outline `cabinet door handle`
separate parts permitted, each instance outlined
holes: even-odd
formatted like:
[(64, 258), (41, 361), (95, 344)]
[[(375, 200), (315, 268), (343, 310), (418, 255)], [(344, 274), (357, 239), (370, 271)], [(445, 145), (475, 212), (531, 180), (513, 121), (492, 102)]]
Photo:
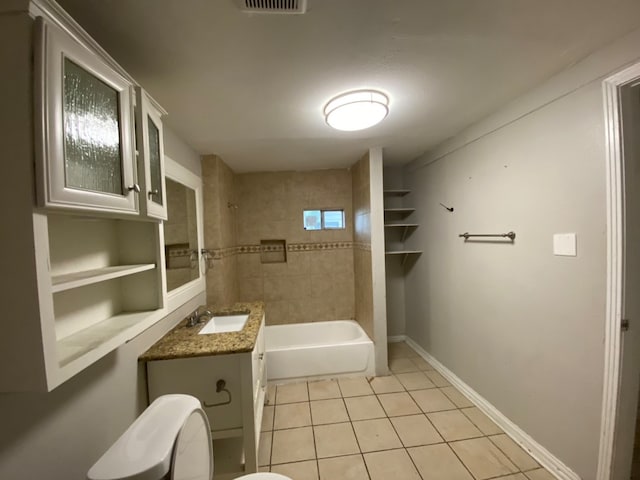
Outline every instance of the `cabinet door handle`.
[(129, 192), (134, 191), (134, 192), (139, 193), (141, 192), (140, 186), (137, 184), (133, 184), (127, 187), (127, 188)]
[(159, 194), (159, 190), (157, 189), (155, 189), (148, 192), (149, 199), (150, 198)]

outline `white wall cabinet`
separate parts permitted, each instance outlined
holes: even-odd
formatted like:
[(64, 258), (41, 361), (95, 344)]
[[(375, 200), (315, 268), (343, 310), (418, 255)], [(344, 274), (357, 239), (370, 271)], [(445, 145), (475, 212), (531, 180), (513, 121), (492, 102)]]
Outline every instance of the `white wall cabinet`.
[(134, 94), (133, 84), (101, 60), (99, 56), (80, 43), (67, 32), (40, 16), (35, 21), (35, 91), (38, 188), (38, 202), (41, 207), (139, 214), (138, 193), (140, 189), (136, 182), (133, 116)]
[(138, 168), (138, 176), (140, 180), (141, 196), (141, 213), (149, 217), (166, 220), (167, 216), (165, 177), (163, 137), (161, 117), (167, 113), (141, 88), (137, 87), (136, 123)]
[[(147, 362), (147, 377), (149, 397), (150, 402), (163, 394), (180, 393), (193, 395), (200, 400), (209, 419), (214, 446), (215, 479), (234, 478), (241, 473), (257, 472), (257, 459), (266, 385), (266, 359), (264, 353), (264, 317), (253, 352), (155, 361)], [(225, 380), (225, 388), (229, 390), (229, 394), (223, 391), (218, 392), (216, 387), (219, 380)]]
[[(4, 315), (0, 337), (0, 392), (50, 391), (167, 315), (162, 224), (149, 218), (164, 218), (162, 208), (156, 211), (143, 205), (147, 195), (138, 195), (134, 127), (135, 81), (86, 34), (59, 6), (46, 0), (36, 0), (0, 8), (0, 61), (9, 73), (0, 95), (0, 142), (3, 146), (3, 172), (9, 180), (0, 192), (0, 216), (3, 220), (3, 233), (0, 237), (0, 263), (3, 282), (0, 297)], [(153, 119), (156, 130), (150, 134), (141, 162), (155, 156), (159, 162), (146, 181), (144, 187), (164, 189), (161, 108), (139, 89), (138, 107), (143, 119)]]

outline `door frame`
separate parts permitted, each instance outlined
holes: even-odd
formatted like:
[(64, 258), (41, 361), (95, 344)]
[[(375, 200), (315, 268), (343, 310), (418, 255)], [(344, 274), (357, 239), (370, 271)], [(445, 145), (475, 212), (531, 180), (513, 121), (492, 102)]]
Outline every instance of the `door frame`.
[(605, 118), (606, 152), (607, 267), (606, 306), (604, 341), (604, 371), (603, 394), (597, 480), (609, 480), (612, 472), (614, 451), (614, 445), (620, 389), (622, 331), (621, 326), (623, 312), (624, 272), (624, 235), (625, 231), (624, 218), (625, 213), (624, 178), (624, 161), (620, 90), (627, 85), (640, 80), (640, 62), (606, 78), (603, 82), (603, 93)]

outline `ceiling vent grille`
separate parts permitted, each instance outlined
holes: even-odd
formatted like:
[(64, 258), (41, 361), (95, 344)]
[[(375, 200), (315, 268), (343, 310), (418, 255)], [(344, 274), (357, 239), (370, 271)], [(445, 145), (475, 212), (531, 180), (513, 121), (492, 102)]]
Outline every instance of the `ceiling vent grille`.
[(240, 8), (245, 12), (260, 13), (300, 14), (306, 13), (307, 0), (236, 0)]

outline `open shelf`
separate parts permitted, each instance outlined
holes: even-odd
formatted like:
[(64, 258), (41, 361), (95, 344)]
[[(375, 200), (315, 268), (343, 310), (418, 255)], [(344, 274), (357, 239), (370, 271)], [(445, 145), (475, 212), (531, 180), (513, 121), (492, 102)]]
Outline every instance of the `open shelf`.
[(92, 284), (101, 282), (154, 269), (156, 264), (139, 264), (135, 265), (126, 265), (106, 267), (52, 276), (52, 292), (55, 293)]
[(402, 264), (404, 264), (409, 255), (418, 255), (422, 254), (422, 251), (414, 250), (400, 250), (398, 251), (387, 251), (386, 250), (385, 255), (398, 255), (402, 256)]
[(413, 208), (385, 208), (384, 211), (386, 213), (397, 213), (407, 215), (414, 212), (417, 209)]
[(383, 194), (385, 195), (394, 196), (404, 196), (410, 193), (410, 190), (406, 189), (389, 189), (387, 190), (383, 190)]
[(60, 368), (77, 359), (94, 351), (101, 356), (116, 348), (129, 338), (120, 337), (135, 336), (138, 332), (136, 327), (144, 328), (145, 320), (149, 319), (155, 312), (156, 311), (124, 312), (104, 320), (57, 341), (57, 357)]
[(410, 223), (389, 223), (384, 225), (385, 228), (389, 228), (402, 229), (401, 236), (401, 242), (404, 242), (405, 239), (409, 230), (413, 228), (417, 228), (419, 226), (418, 224)]

